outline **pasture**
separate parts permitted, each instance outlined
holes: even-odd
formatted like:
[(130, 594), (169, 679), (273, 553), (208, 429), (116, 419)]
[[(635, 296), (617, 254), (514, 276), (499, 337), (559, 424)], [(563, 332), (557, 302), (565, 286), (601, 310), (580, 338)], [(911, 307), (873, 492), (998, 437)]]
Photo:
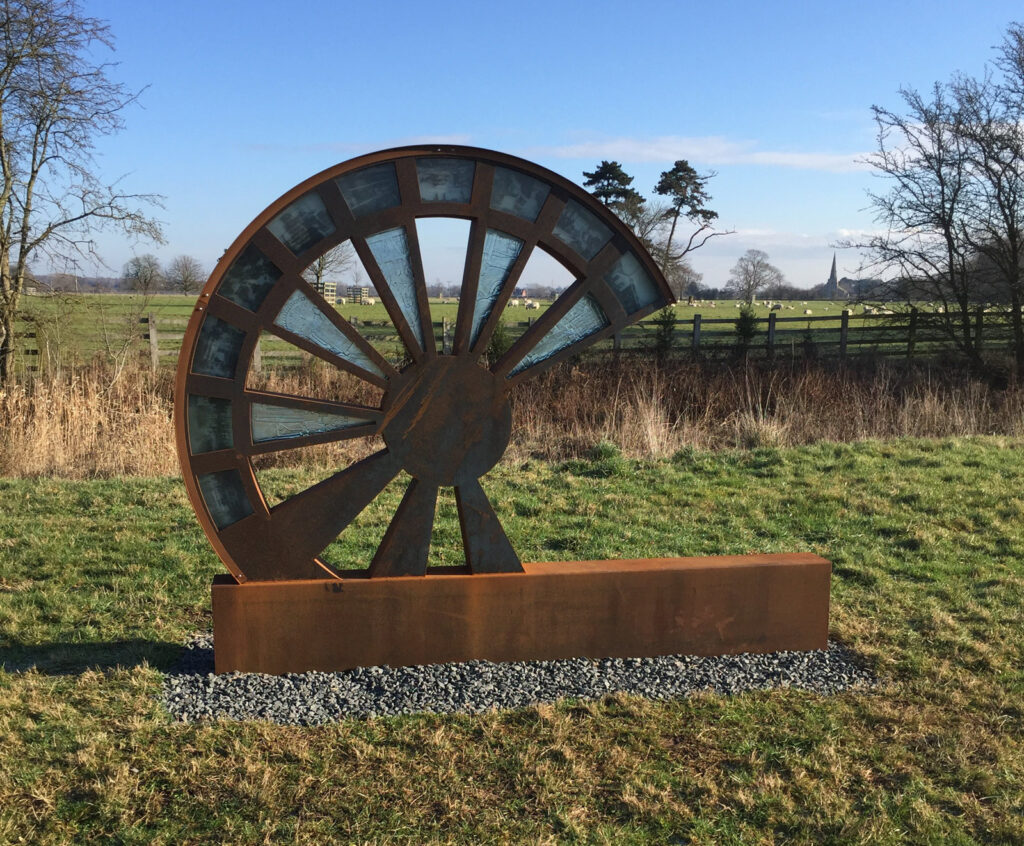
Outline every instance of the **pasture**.
[[(174, 365), (185, 325), (196, 301), (193, 297), (163, 294), (146, 296), (126, 294), (62, 294), (26, 298), (23, 319), (19, 325), (21, 366), (43, 370), (95, 361), (150, 360), (149, 321), (154, 319), (161, 365)], [(939, 351), (949, 345), (939, 332), (921, 327), (916, 340), (905, 313), (887, 314), (870, 313), (872, 306), (850, 306), (849, 329), (841, 336), (843, 302), (813, 301), (782, 301), (774, 312), (761, 300), (753, 306), (758, 325), (750, 350), (763, 355), (765, 350), (792, 358), (821, 354), (846, 353), (845, 336), (852, 352), (904, 356), (916, 348), (918, 354)], [(716, 358), (731, 354), (736, 344), (735, 321), (740, 310), (735, 299), (675, 304), (672, 311), (676, 320), (671, 346), (679, 352), (695, 352)], [(341, 304), (335, 307), (387, 358), (400, 363), (405, 351), (384, 306), (378, 300), (371, 304)], [(658, 321), (654, 314), (616, 338), (603, 341), (593, 348), (598, 353), (620, 347), (627, 350), (651, 350), (657, 345)], [(259, 348), (268, 366), (296, 366), (309, 356), (265, 332)], [(552, 301), (538, 300), (536, 309), (508, 305), (503, 317), (508, 341), (514, 340), (548, 309)], [(430, 300), (431, 317), (438, 349), (444, 347), (446, 326), (449, 345), (459, 305), (454, 298)], [(990, 344), (997, 345), (1006, 335), (1003, 315), (988, 315)], [(933, 310), (921, 303), (922, 320)]]

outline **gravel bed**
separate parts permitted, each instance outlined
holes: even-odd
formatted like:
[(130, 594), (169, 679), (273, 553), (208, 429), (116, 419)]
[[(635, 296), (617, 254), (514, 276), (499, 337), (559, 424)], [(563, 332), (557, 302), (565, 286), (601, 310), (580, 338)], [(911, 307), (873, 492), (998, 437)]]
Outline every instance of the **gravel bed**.
[(651, 658), (577, 659), (500, 663), (478, 660), (463, 663), (402, 667), (371, 667), (339, 672), (313, 672), (275, 676), (251, 673), (213, 674), (213, 636), (197, 635), (185, 646), (180, 663), (164, 677), (163, 701), (174, 718), (185, 722), (216, 719), (257, 720), (290, 725), (321, 725), (352, 717), (367, 717), (424, 712), (443, 713), (479, 713), (494, 709), (513, 709), (565, 698), (594, 701), (617, 691), (657, 699), (681, 698), (706, 689), (724, 694), (787, 687), (829, 694), (852, 688), (872, 688), (877, 679), (850, 650), (832, 641), (826, 650), (735, 655), (722, 657), (670, 656)]

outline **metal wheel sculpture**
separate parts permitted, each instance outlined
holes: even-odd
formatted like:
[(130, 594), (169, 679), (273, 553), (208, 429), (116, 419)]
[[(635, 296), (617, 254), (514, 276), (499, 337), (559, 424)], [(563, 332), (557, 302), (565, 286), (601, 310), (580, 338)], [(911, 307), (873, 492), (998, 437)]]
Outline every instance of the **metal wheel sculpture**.
[[(530, 162), (485, 150), (447, 146), (392, 149), (352, 160), (320, 173), (291, 190), (257, 217), (223, 256), (200, 296), (185, 335), (176, 384), (175, 420), (178, 450), (190, 499), (213, 546), (238, 581), (424, 575), (439, 487), (454, 487), (469, 572), (517, 572), (522, 567), (478, 481), (503, 455), (512, 429), (508, 389), (671, 301), (667, 283), (639, 242), (616, 217), (576, 185)], [(408, 365), (398, 370), (301, 277), (315, 259), (348, 239), (352, 243), (407, 352)], [(261, 332), (268, 332), (384, 391), (380, 407), (248, 389), (247, 376)], [(451, 356), (438, 352), (430, 316), (416, 226), (423, 217), (452, 217), (470, 220), (469, 239)], [(380, 434), (386, 448), (270, 508), (258, 483), (252, 459), (263, 453)], [(485, 368), (481, 358), (531, 253), (543, 249), (568, 269), (576, 280), (497, 363)], [(317, 557), (403, 469), (413, 478), (367, 570), (337, 572)]]

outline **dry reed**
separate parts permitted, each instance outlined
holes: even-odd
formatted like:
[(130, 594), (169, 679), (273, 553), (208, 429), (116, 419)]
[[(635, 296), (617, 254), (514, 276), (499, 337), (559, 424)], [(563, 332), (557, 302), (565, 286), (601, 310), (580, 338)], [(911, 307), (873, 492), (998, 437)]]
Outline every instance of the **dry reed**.
[[(663, 367), (633, 359), (560, 367), (516, 389), (512, 395), (514, 430), (508, 457), (514, 462), (530, 457), (556, 460), (587, 455), (598, 443), (612, 442), (630, 457), (666, 457), (681, 449), (749, 448), (910, 436), (933, 437), (984, 434), (1024, 436), (1024, 390), (1018, 387), (997, 389), (956, 369), (933, 370), (884, 364), (847, 369), (822, 364), (725, 366), (721, 364), (676, 362)], [(172, 375), (127, 369), (116, 376), (102, 367), (94, 367), (12, 385), (0, 393), (0, 476), (57, 476), (70, 478), (176, 474), (178, 470), (171, 421)], [(376, 405), (381, 392), (326, 368), (312, 365), (297, 371), (271, 371), (250, 387)], [(364, 439), (273, 454), (260, 460), (260, 466), (344, 465), (381, 447), (379, 439)]]

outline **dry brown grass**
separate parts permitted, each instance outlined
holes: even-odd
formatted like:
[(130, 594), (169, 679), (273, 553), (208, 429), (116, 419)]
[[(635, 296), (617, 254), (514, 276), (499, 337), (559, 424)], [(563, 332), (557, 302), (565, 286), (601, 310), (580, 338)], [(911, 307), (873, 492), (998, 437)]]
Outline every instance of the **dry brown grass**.
[[(1024, 436), (1024, 391), (1020, 387), (994, 388), (960, 370), (898, 367), (888, 363), (849, 369), (823, 364), (731, 366), (677, 361), (661, 368), (649, 362), (626, 358), (619, 362), (591, 362), (559, 368), (516, 389), (512, 397), (515, 426), (508, 459), (516, 461), (529, 457), (557, 460), (587, 455), (598, 443), (612, 442), (631, 458), (669, 456), (681, 449), (749, 448), (912, 436), (937, 437), (982, 434)], [(172, 424), (172, 374), (129, 369), (116, 376), (100, 366), (12, 385), (0, 394), (0, 476), (57, 476), (72, 478), (177, 474)], [(249, 384), (255, 388), (377, 405), (381, 392), (346, 375), (313, 365), (299, 370), (270, 372)], [(379, 439), (363, 439), (261, 457), (259, 467), (346, 464), (380, 448)]]
[(718, 363), (674, 362), (664, 368), (637, 359), (559, 369), (521, 387), (513, 396), (517, 430), (512, 443), (518, 451), (540, 457), (559, 458), (585, 455), (601, 440), (615, 443), (629, 457), (669, 456), (682, 448), (713, 449), (793, 446), (824, 441), (844, 442), (909, 436), (935, 437), (983, 434), (1024, 435), (1024, 391), (1020, 387), (994, 388), (962, 371), (899, 367), (885, 363), (851, 368), (811, 363), (772, 366), (758, 363), (731, 366)]

